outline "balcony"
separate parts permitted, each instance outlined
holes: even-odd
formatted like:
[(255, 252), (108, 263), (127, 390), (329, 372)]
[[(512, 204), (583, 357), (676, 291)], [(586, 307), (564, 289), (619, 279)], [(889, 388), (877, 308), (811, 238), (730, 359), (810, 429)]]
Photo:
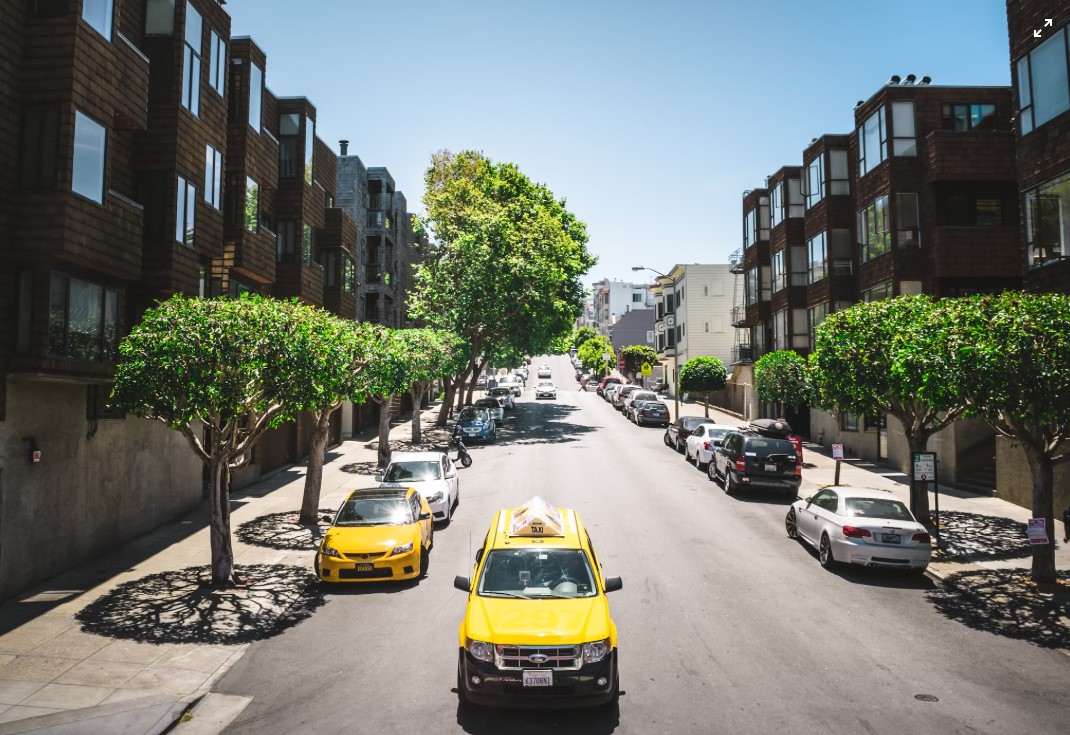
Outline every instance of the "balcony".
[(1006, 131), (933, 131), (926, 137), (928, 151), (926, 176), (929, 181), (1000, 181), (1017, 182), (1017, 176), (1014, 134)]
[(743, 254), (741, 249), (738, 249), (729, 256), (730, 272), (736, 275), (741, 275), (745, 272), (744, 259)]
[(374, 194), (369, 197), (368, 209), (371, 211), (386, 211), (392, 209), (393, 199), (393, 194)]
[(732, 363), (749, 363), (754, 361), (755, 357), (753, 344), (740, 344), (733, 347), (732, 354)]
[(277, 235), (262, 225), (256, 234), (242, 228), (235, 242), (224, 243), (224, 265), (234, 269), (241, 276), (263, 284), (275, 281), (277, 269), (276, 258)]
[(743, 305), (732, 306), (731, 314), (732, 326), (736, 328), (743, 328), (749, 325), (748, 324), (746, 313), (746, 307)]

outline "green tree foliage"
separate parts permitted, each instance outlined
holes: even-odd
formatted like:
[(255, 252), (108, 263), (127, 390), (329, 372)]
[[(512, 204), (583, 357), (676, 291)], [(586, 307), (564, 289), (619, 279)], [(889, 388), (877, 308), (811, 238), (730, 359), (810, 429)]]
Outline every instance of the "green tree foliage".
[[(578, 349), (577, 356), (580, 360), (583, 367), (600, 376), (608, 375), (616, 363), (616, 355), (609, 340), (604, 335), (598, 335), (585, 341)], [(603, 357), (607, 352), (610, 356), (608, 362)]]
[[(847, 411), (859, 416), (892, 415), (902, 424), (911, 454), (925, 451), (929, 438), (963, 415), (965, 406), (957, 391), (948, 351), (946, 318), (928, 296), (905, 296), (858, 304), (830, 315), (816, 330), (814, 351), (810, 356), (812, 392), (818, 406), (837, 413)], [(911, 483), (911, 508), (921, 522), (929, 523), (928, 488)]]
[(715, 357), (707, 356), (700, 356), (689, 359), (680, 369), (679, 381), (679, 390), (684, 392), (705, 393), (705, 418), (709, 417), (710, 393), (723, 389), (727, 382), (727, 370), (721, 360)]
[(111, 405), (134, 415), (158, 420), (181, 433), (210, 472), (210, 531), (212, 583), (223, 586), (240, 581), (235, 572), (230, 526), (229, 471), (244, 464), (263, 432), (293, 418), (298, 408), (307, 402), (309, 386), (325, 383), (321, 358), (323, 335), (319, 333), (320, 317), (313, 307), (245, 294), (241, 299), (187, 299), (178, 295), (148, 311), (121, 344)]
[(572, 336), (571, 343), (572, 347), (579, 348), (582, 344), (588, 340), (598, 336), (598, 332), (595, 328), (588, 326), (583, 326), (575, 329)]
[(620, 355), (625, 363), (624, 371), (630, 374), (633, 380), (639, 375), (643, 364), (648, 363), (653, 366), (658, 363), (658, 357), (656, 351), (652, 348), (646, 345), (632, 345), (622, 349)]
[(422, 440), (422, 432), (419, 407), (422, 403), (424, 394), (432, 382), (440, 378), (452, 376), (464, 369), (469, 357), (467, 344), (452, 332), (433, 329), (406, 329), (397, 333), (400, 338), (407, 357), (408, 367), (407, 379), (411, 382), (409, 389), (413, 402), (413, 413), (411, 427), (411, 442), (418, 445)]
[[(424, 203), (428, 214), (416, 223), (434, 237), (415, 275), (415, 288), (410, 301), (410, 314), (433, 327), (453, 331), (469, 345), (469, 363), (447, 389), (450, 400), (470, 377), (473, 385), (487, 354), (508, 349), (521, 354), (544, 354), (560, 346), (562, 336), (567, 337), (582, 308), (584, 292), (579, 279), (596, 263), (588, 250), (586, 228), (545, 185), (533, 183), (513, 164), (495, 163), (475, 150), (455, 154), (445, 150), (434, 155), (425, 176)], [(448, 406), (445, 402), (438, 423), (445, 424)]]
[[(959, 392), (972, 411), (982, 415), (997, 432), (1013, 439), (1022, 446), (1030, 466), (1032, 481), (1032, 509), (1034, 517), (1046, 518), (1048, 538), (1054, 540), (1053, 467), (1069, 460), (1065, 445), (1070, 435), (1070, 297), (1064, 294), (1028, 294), (1007, 291), (999, 296), (987, 295), (939, 302), (948, 319), (953, 374)], [(1040, 583), (1055, 582), (1054, 543), (1033, 546), (1032, 579)]]
[(760, 401), (778, 404), (780, 416), (784, 416), (787, 406), (796, 407), (806, 405), (808, 398), (807, 360), (791, 350), (783, 350), (765, 354), (754, 363), (754, 387)]

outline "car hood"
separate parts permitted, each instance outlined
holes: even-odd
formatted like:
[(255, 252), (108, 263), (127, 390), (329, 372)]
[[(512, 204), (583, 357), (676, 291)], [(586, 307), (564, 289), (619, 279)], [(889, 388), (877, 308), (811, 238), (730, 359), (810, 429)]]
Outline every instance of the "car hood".
[(417, 534), (418, 524), (404, 524), (406, 525), (331, 527), (325, 535), (324, 541), (333, 548), (344, 553), (348, 551), (368, 553), (378, 551), (387, 552), (398, 546), (412, 541)]
[(600, 596), (574, 599), (530, 600), (490, 598), (471, 595), (466, 622), (468, 637), (493, 643), (524, 645), (572, 645), (610, 637), (610, 616), (605, 598)]

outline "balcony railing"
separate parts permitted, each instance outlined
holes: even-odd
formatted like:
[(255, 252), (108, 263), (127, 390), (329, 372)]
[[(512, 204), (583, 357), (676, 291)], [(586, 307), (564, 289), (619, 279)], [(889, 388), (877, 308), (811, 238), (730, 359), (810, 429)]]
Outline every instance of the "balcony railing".
[(752, 362), (755, 358), (753, 346), (750, 344), (741, 344), (733, 347), (733, 362), (740, 363)]
[(731, 314), (732, 326), (737, 328), (746, 326), (747, 322), (746, 312), (746, 308), (743, 304), (732, 307)]
[(1029, 250), (1030, 256), (1029, 267), (1037, 267), (1060, 261), (1070, 257), (1064, 253), (1063, 243), (1059, 242), (1053, 242), (1041, 243), (1033, 242), (1029, 244)]

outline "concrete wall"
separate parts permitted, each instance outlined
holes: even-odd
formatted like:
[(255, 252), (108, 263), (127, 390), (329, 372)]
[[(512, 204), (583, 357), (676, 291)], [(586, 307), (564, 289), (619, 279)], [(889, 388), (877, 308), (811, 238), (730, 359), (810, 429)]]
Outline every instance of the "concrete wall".
[[(1002, 436), (996, 436), (997, 475), (997, 497), (1027, 508), (1032, 508), (1032, 479), (1029, 465), (1024, 452), (1019, 444), (1013, 440)], [(1070, 503), (1070, 463), (1064, 463), (1054, 468), (1054, 507), (1055, 517), (1061, 519), (1061, 513)], [(1063, 444), (1061, 451), (1070, 451), (1070, 446)]]
[[(159, 422), (131, 418), (96, 421), (95, 432), (86, 417), (86, 385), (12, 379), (7, 384), (8, 409), (6, 420), (0, 423), (0, 600), (9, 598), (27, 588), (197, 507), (202, 497), (202, 466), (182, 435)], [(41, 462), (31, 465), (24, 437), (33, 437), (42, 454)]]

